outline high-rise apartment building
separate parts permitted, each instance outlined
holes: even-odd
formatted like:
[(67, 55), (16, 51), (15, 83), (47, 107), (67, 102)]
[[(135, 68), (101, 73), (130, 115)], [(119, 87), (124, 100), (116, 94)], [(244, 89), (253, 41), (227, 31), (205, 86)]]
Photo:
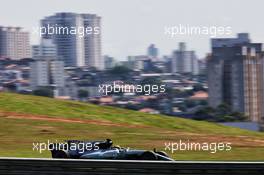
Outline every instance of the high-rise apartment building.
[(63, 61), (64, 59), (65, 66), (75, 66), (79, 67), (83, 66), (94, 67), (100, 70), (104, 69), (104, 63), (103, 58), (101, 54), (101, 25), (100, 23), (101, 19), (99, 16), (91, 14), (62, 13), (56, 13), (55, 15), (47, 17), (41, 20), (41, 24), (44, 34), (41, 36), (44, 38), (52, 39), (57, 48), (58, 55), (62, 56)]
[(117, 63), (116, 62), (114, 58), (107, 55), (105, 55), (104, 58), (105, 65), (105, 69), (111, 69), (116, 66)]
[(32, 47), (33, 51), (33, 58), (35, 61), (30, 63), (30, 81), (31, 89), (34, 90), (40, 87), (52, 87), (55, 95), (59, 95), (62, 94), (65, 84), (64, 63), (57, 54), (57, 50), (51, 39), (42, 39), (41, 44), (39, 45), (35, 45)]
[(262, 44), (258, 43), (251, 43), (248, 34), (238, 34), (238, 38), (212, 39), (212, 54), (208, 61), (208, 76), (209, 98), (209, 106), (216, 107), (219, 105), (224, 103), (229, 105), (233, 111), (242, 112), (249, 116), (250, 121), (261, 122), (264, 115), (263, 111), (264, 89), (263, 87), (264, 83), (264, 61), (262, 49)]
[(190, 73), (194, 75), (196, 75), (199, 73), (199, 69), (198, 60), (194, 51), (188, 51), (187, 52), (185, 43), (181, 42), (180, 44), (179, 42), (179, 49), (173, 52), (173, 55), (171, 60), (172, 72), (175, 73)]
[(55, 44), (54, 44), (52, 39), (42, 39), (40, 45), (33, 45), (32, 48), (32, 54), (33, 58), (38, 58), (42, 56), (47, 57), (55, 57), (57, 58), (58, 56), (57, 52), (57, 48)]
[(18, 27), (0, 27), (0, 57), (14, 59), (14, 60), (18, 60), (24, 58), (30, 58), (31, 56), (30, 41), (29, 37), (29, 33), (22, 30), (22, 28)]
[(83, 20), (83, 24), (85, 28), (89, 28), (94, 30), (95, 31), (96, 30), (95, 34), (85, 35), (84, 39), (85, 55), (85, 65), (89, 66), (90, 67), (94, 67), (100, 70), (103, 70), (104, 68), (104, 59), (102, 55), (101, 54), (101, 17), (98, 16), (94, 14), (82, 14), (81, 16)]
[(148, 47), (147, 52), (148, 56), (152, 57), (156, 57), (154, 58), (158, 57), (158, 48), (156, 48), (154, 44), (152, 44)]
[(30, 81), (31, 87), (33, 90), (38, 88), (39, 87), (53, 86), (57, 88), (63, 88), (64, 86), (64, 77), (65, 79), (64, 70), (64, 65), (63, 61), (55, 60), (50, 58), (44, 57), (40, 58), (38, 58), (38, 60), (30, 64), (31, 71), (30, 72)]
[(207, 71), (207, 62), (206, 64), (207, 60), (206, 58), (203, 59), (199, 59), (198, 61), (199, 75), (206, 75)]

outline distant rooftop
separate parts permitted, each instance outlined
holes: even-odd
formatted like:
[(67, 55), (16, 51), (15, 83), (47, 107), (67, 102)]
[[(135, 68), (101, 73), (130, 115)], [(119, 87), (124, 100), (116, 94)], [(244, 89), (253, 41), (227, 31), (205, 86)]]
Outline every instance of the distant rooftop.
[(247, 33), (238, 33), (237, 37), (235, 38), (214, 38), (211, 40), (212, 44), (212, 47), (222, 47), (224, 46), (231, 47), (238, 44), (249, 43), (250, 43), (249, 34)]

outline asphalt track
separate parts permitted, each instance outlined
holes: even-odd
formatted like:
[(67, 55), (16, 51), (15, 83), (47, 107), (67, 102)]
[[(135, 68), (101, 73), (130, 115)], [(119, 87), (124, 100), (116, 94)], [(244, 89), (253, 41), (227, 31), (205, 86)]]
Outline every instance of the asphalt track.
[(264, 175), (264, 162), (232, 162), (210, 161), (176, 161), (172, 162), (156, 161), (138, 161), (104, 160), (88, 160), (66, 159), (50, 159), (28, 158), (8, 158), (2, 157), (0, 160), (0, 175), (32, 175), (30, 174), (43, 175), (49, 174), (56, 175), (73, 175), (71, 174), (83, 175), (87, 174), (92, 175), (113, 175), (117, 174), (124, 175)]

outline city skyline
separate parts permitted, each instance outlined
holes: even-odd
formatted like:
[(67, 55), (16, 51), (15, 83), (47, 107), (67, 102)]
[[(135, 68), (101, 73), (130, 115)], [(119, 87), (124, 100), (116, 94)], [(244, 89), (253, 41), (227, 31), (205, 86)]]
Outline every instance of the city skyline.
[[(254, 42), (263, 42), (262, 32), (264, 27), (262, 23), (257, 23), (254, 21), (262, 7), (263, 2), (256, 1), (246, 2), (241, 2), (237, 0), (231, 2), (227, 1), (216, 2), (206, 1), (202, 5), (198, 2), (191, 0), (185, 2), (175, 1), (168, 1), (165, 3), (162, 1), (154, 1), (144, 0), (129, 2), (124, 2), (117, 0), (109, 2), (104, 0), (94, 1), (87, 1), (83, 2), (79, 1), (51, 1), (39, 2), (31, 1), (23, 2), (11, 0), (1, 5), (0, 15), (1, 25), (6, 26), (19, 26), (24, 28), (32, 34), (32, 27), (39, 26), (40, 20), (46, 16), (52, 15), (57, 12), (64, 12), (87, 13), (96, 14), (102, 17), (102, 53), (116, 58), (123, 61), (128, 55), (139, 55), (146, 54), (146, 47), (153, 42), (160, 51), (160, 55), (171, 55), (172, 51), (176, 49), (179, 42), (186, 42), (190, 49), (196, 51), (199, 58), (204, 57), (206, 53), (210, 52), (210, 37), (206, 35), (186, 36), (179, 36), (172, 38), (164, 35), (164, 26), (173, 26), (181, 24), (199, 26), (230, 26), (232, 29), (232, 34), (225, 37), (234, 37), (236, 33), (247, 32), (255, 39)], [(31, 44), (39, 44), (38, 36), (31, 36)], [(6, 17), (11, 6), (17, 13)], [(250, 7), (254, 10), (249, 13), (243, 13)], [(117, 4), (120, 10), (115, 9)], [(27, 8), (29, 7), (37, 7), (35, 8)], [(237, 13), (233, 13), (235, 9)]]

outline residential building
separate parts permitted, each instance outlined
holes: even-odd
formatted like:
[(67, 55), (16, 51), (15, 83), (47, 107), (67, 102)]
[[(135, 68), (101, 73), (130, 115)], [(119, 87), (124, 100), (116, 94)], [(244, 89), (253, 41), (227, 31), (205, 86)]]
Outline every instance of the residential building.
[(152, 44), (148, 47), (147, 51), (147, 55), (150, 57), (156, 57), (154, 58), (158, 57), (158, 48), (156, 48), (154, 44)]
[(55, 44), (54, 44), (52, 39), (42, 39), (40, 45), (33, 45), (32, 48), (32, 52), (33, 58), (38, 58), (42, 56), (47, 57), (56, 57), (56, 59), (58, 55), (57, 54), (57, 49)]
[(199, 75), (206, 75), (207, 71), (207, 62), (206, 64), (207, 59), (206, 58), (204, 59), (199, 59), (198, 62)]
[(263, 85), (264, 72), (263, 72), (264, 61), (262, 49), (262, 44), (258, 43), (251, 43), (248, 34), (238, 34), (238, 38), (212, 39), (212, 54), (208, 61), (208, 77), (209, 99), (209, 106), (216, 107), (219, 105), (224, 103), (229, 105), (232, 111), (243, 112), (248, 116), (250, 121), (257, 122), (263, 121), (264, 92)]
[(127, 61), (123, 62), (123, 65), (133, 70), (144, 70), (145, 62), (145, 61), (149, 60), (149, 57), (144, 55), (141, 55), (137, 56), (128, 56)]
[(116, 63), (115, 59), (112, 57), (105, 55), (104, 58), (105, 65), (105, 69), (110, 69), (114, 67), (115, 67)]
[(0, 57), (5, 58), (9, 58), (15, 60), (19, 60), (25, 58), (31, 58), (31, 51), (30, 46), (29, 33), (22, 30), (22, 28), (18, 27), (4, 27), (0, 26)]
[(104, 69), (104, 63), (103, 58), (101, 54), (101, 25), (100, 23), (101, 19), (99, 16), (92, 14), (61, 13), (60, 13), (56, 13), (55, 15), (47, 17), (41, 20), (41, 24), (46, 30), (45, 34), (41, 36), (44, 38), (52, 39), (57, 48), (58, 55), (62, 56), (65, 66), (73, 66), (81, 67), (83, 66), (94, 67), (100, 70)]
[(65, 78), (64, 71), (64, 65), (63, 61), (58, 60), (50, 58), (44, 57), (40, 58), (37, 58), (38, 61), (32, 62), (30, 65), (31, 70), (30, 73), (30, 79), (31, 89), (34, 90), (38, 88), (39, 87), (43, 87), (52, 86), (58, 88), (63, 88), (65, 83), (64, 78)]
[(198, 60), (194, 51), (188, 51), (187, 52), (185, 43), (181, 42), (180, 44), (179, 42), (179, 49), (173, 52), (173, 55), (171, 60), (172, 72), (173, 73), (190, 73), (194, 75), (197, 75), (199, 72)]
[(104, 68), (104, 58), (101, 53), (101, 17), (98, 16), (94, 14), (81, 14), (81, 16), (83, 20), (83, 24), (85, 28), (90, 28), (94, 30), (98, 30), (98, 33), (91, 34), (89, 35), (85, 35), (84, 39), (85, 55), (85, 65), (90, 67), (94, 67), (100, 70), (103, 70)]

